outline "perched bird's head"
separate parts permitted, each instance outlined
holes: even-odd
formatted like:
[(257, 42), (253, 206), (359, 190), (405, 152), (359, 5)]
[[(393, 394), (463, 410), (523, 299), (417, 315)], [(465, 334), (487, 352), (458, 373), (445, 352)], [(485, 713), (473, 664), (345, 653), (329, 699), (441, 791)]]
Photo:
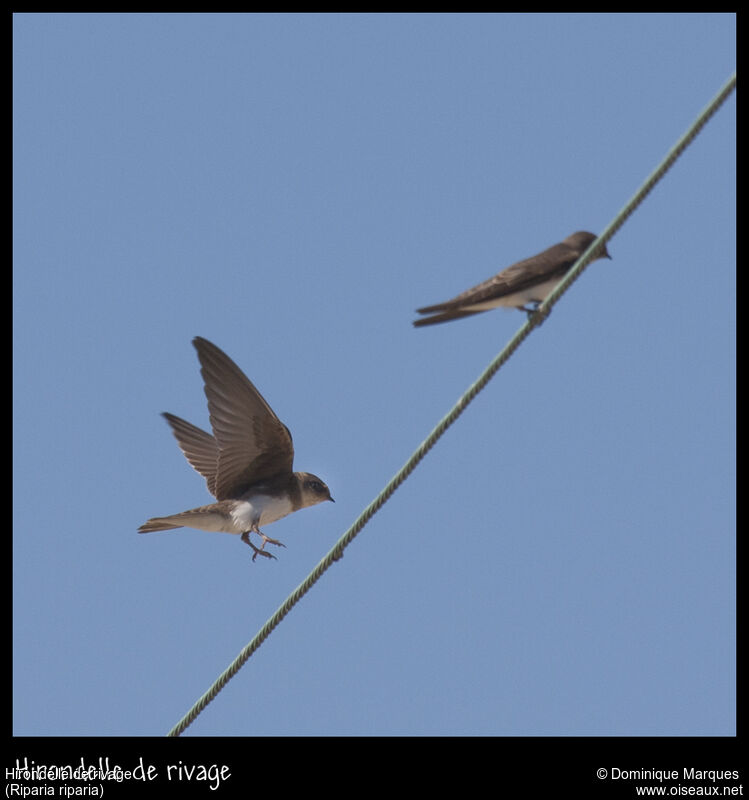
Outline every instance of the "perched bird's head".
[[(579, 231), (564, 239), (563, 243), (575, 249), (581, 254), (598, 238), (596, 234), (584, 231)], [(599, 249), (595, 258), (606, 258), (611, 259), (605, 245)]]
[(325, 501), (329, 501), (334, 502), (327, 485), (318, 477), (310, 473), (302, 472), (296, 474), (301, 482), (302, 492), (302, 500), (305, 507), (313, 505)]

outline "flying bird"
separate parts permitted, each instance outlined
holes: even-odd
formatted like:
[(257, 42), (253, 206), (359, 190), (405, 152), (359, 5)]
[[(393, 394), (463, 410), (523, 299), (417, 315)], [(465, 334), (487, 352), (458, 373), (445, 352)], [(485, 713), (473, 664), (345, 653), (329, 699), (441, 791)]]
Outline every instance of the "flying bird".
[[(204, 477), (209, 490), (217, 502), (172, 515), (150, 519), (137, 530), (142, 533), (188, 527), (202, 530), (236, 534), (254, 550), (252, 561), (259, 555), (276, 558), (264, 548), (267, 543), (283, 546), (281, 542), (265, 535), (260, 528), (303, 508), (325, 501), (333, 501), (328, 486), (312, 473), (293, 471), (293, 445), (290, 431), (278, 418), (254, 385), (225, 353), (204, 338), (196, 337), (193, 341), (201, 366), (213, 435), (172, 414), (164, 413), (181, 450), (192, 467)], [(259, 548), (249, 539), (252, 532), (261, 538), (262, 543)]]
[[(545, 300), (579, 258), (598, 237), (592, 233), (581, 231), (569, 236), (561, 242), (534, 256), (511, 265), (493, 277), (445, 302), (417, 309), (417, 313), (434, 315), (413, 321), (415, 327), (445, 322), (479, 313), (498, 307), (516, 308), (530, 314)], [(594, 259), (611, 258), (604, 245), (598, 251)]]

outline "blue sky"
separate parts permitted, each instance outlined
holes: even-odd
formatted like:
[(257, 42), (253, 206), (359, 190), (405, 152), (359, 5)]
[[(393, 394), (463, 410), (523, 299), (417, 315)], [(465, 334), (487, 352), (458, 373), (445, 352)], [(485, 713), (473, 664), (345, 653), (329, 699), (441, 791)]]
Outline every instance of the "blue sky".
[[(735, 69), (734, 15), (308, 15), (19, 14), (14, 16), (14, 733), (18, 735), (160, 736), (177, 722), (322, 557), (525, 320), (520, 313), (500, 310), (432, 328), (412, 329), (415, 307), (444, 300), (579, 230), (602, 231)], [(594, 263), (328, 573), (195, 722), (184, 736), (327, 735), (719, 736), (735, 734), (735, 100), (733, 96), (609, 245), (613, 260)], [(191, 340), (197, 334), (217, 343), (247, 373), (294, 435), (297, 468), (321, 475), (337, 500), (283, 519), (266, 531), (286, 544), (277, 561), (255, 562), (238, 538), (189, 530), (138, 536), (141, 522), (211, 501), (203, 480), (186, 463), (159, 412), (169, 411), (207, 428), (205, 397)]]

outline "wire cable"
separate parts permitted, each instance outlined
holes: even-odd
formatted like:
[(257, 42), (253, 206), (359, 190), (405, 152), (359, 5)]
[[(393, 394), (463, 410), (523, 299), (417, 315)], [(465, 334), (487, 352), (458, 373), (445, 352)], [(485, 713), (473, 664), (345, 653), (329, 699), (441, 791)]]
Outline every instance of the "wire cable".
[(670, 168), (735, 89), (736, 77), (735, 72), (727, 82), (628, 202), (580, 258), (560, 283), (484, 370), (476, 381), (468, 388), (451, 409), (438, 423), (401, 468), (303, 581), (286, 599), (250, 642), (187, 713), (166, 736), (179, 736), (196, 718), (246, 662), (297, 603), (332, 565), (342, 557), (344, 550), (369, 521), (409, 476), (420, 462), (527, 337), (533, 329), (542, 323), (556, 303), (593, 259), (594, 254), (609, 241)]

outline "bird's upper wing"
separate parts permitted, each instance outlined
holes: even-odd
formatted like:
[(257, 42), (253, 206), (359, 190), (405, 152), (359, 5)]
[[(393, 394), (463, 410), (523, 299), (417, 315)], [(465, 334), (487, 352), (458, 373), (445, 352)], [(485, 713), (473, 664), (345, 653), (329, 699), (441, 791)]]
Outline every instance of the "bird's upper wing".
[(215, 496), (219, 500), (235, 497), (253, 484), (284, 472), (291, 472), (293, 463), (293, 444), (289, 430), (278, 418), (258, 390), (230, 358), (212, 343), (197, 336), (193, 341), (199, 357), (209, 410), (210, 420), (218, 450), (218, 459), (215, 477)]

